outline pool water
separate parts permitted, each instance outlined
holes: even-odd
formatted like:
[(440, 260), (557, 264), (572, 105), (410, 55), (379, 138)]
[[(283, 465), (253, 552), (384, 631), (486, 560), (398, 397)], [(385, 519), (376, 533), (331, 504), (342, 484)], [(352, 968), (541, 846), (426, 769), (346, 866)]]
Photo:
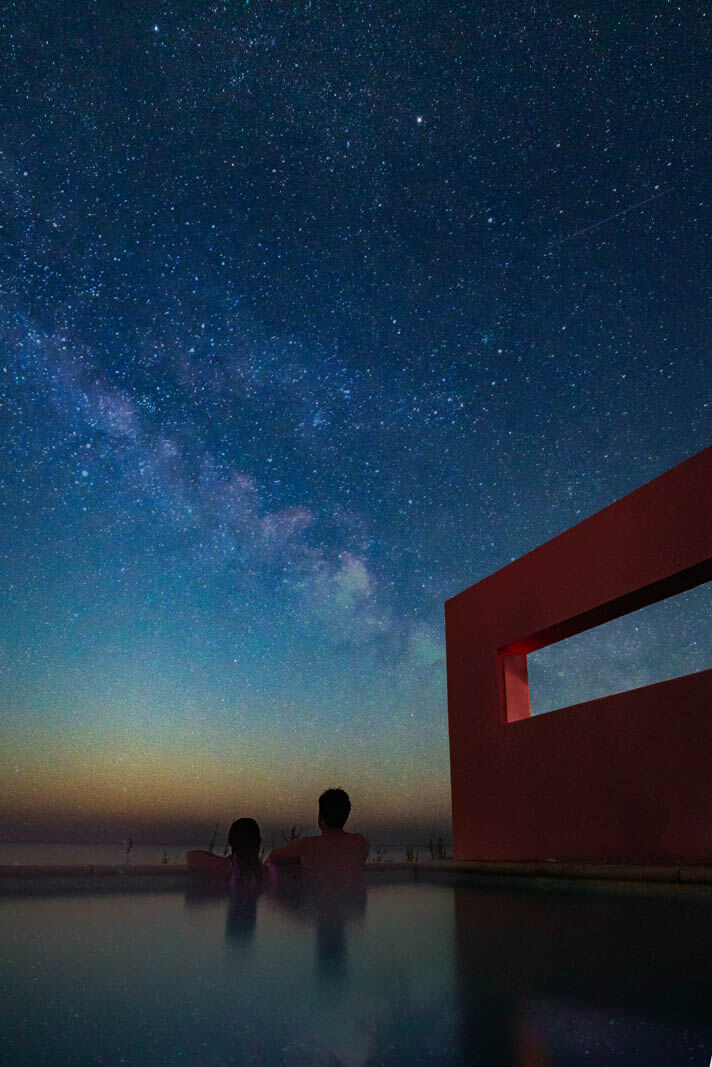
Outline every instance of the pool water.
[(179, 890), (0, 896), (0, 1062), (4, 1065), (187, 1065), (201, 1067), (220, 1064), (357, 1065), (479, 1064), (530, 1067), (594, 1064), (709, 1064), (712, 1056), (712, 899), (654, 899), (502, 890), (422, 881), (415, 883), (373, 882), (345, 897), (317, 897), (296, 882), (255, 898), (231, 899), (224, 890), (192, 886)]

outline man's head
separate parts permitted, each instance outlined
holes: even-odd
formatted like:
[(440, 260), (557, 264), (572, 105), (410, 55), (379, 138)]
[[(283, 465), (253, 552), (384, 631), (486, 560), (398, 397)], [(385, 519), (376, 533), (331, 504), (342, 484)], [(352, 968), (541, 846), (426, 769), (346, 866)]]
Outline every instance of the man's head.
[(341, 829), (349, 817), (351, 805), (348, 795), (344, 790), (337, 788), (332, 788), (325, 791), (319, 798), (319, 824), (331, 829)]

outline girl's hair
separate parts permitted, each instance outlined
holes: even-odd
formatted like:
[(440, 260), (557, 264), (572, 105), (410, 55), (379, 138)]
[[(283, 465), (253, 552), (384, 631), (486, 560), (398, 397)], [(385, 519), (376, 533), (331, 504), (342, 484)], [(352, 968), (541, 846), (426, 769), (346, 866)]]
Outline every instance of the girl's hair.
[(234, 875), (239, 880), (247, 880), (252, 874), (257, 880), (261, 880), (262, 872), (259, 856), (261, 844), (261, 836), (259, 826), (253, 818), (241, 818), (234, 821), (230, 828), (228, 836), (228, 843), (231, 849), (231, 857)]

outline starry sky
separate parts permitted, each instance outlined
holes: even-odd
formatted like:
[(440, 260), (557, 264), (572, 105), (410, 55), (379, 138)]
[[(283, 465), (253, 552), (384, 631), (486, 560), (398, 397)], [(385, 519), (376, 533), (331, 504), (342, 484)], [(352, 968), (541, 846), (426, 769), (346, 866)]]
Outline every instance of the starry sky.
[[(315, 824), (315, 797), (329, 784), (351, 791), (354, 830), (447, 831), (450, 815), (442, 601), (710, 444), (710, 86), (712, 17), (699, 5), (647, 0), (604, 10), (599, 4), (301, 3), (94, 0), (41, 5), (8, 1), (0, 12), (0, 399), (1, 405), (0, 838), (193, 840), (219, 819), (253, 814), (265, 828)], [(578, 639), (590, 642), (568, 661), (562, 644), (529, 658), (535, 711), (711, 665), (712, 605), (706, 586)]]

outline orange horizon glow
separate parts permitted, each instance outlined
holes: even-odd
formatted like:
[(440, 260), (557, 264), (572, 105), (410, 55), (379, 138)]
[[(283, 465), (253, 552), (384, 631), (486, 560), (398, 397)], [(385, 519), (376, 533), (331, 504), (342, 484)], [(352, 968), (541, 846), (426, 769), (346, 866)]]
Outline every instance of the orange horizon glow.
[(44, 824), (54, 837), (63, 827), (84, 837), (91, 824), (115, 833), (118, 828), (161, 836), (161, 827), (190, 834), (212, 828), (217, 820), (225, 828), (233, 818), (250, 813), (264, 827), (302, 826), (304, 832), (316, 832), (316, 810), (319, 793), (333, 784), (348, 789), (353, 805), (350, 829), (423, 827), (423, 832), (450, 824), (450, 798), (447, 778), (432, 773), (432, 756), (424, 750), (418, 757), (380, 759), (377, 752), (361, 751), (356, 761), (345, 746), (327, 753), (303, 751), (283, 754), (284, 745), (266, 730), (243, 745), (232, 739), (228, 749), (197, 730), (172, 731), (170, 738), (136, 738), (129, 729), (95, 730), (70, 724), (61, 731), (40, 727), (22, 732), (4, 746), (0, 758), (0, 803), (3, 813), (0, 836), (16, 838), (24, 826), (31, 826), (33, 838)]

